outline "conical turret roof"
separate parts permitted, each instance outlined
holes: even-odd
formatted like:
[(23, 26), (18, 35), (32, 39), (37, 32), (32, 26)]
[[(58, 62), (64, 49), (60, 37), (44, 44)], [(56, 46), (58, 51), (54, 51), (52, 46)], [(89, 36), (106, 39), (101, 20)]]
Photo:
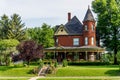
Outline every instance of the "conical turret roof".
[(95, 20), (91, 11), (88, 5), (88, 9), (84, 18), (83, 22), (88, 21), (95, 21)]

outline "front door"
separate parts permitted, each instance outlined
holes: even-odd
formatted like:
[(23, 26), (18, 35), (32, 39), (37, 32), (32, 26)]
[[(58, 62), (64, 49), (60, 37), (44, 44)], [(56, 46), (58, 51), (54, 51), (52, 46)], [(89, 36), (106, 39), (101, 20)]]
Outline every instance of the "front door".
[(58, 53), (57, 60), (58, 62), (62, 62), (64, 58), (64, 54), (62, 53)]

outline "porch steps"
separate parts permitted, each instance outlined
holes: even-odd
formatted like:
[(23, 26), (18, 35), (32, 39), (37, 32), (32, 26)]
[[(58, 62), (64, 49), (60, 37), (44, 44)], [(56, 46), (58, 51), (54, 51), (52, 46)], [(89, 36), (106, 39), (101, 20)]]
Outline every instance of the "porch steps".
[(48, 68), (47, 66), (43, 66), (38, 73), (38, 76), (45, 76), (46, 72)]

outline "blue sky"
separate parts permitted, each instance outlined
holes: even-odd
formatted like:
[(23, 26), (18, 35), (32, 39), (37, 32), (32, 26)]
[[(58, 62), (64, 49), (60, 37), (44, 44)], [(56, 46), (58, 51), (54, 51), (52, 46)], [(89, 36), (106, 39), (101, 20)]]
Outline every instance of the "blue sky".
[(26, 27), (38, 27), (42, 25), (43, 23), (47, 23), (49, 25), (53, 26), (61, 24), (65, 24), (67, 21), (67, 13), (70, 12), (71, 12), (72, 17), (76, 15), (81, 22), (82, 22), (83, 19), (85, 15), (86, 11), (88, 7), (89, 4), (91, 8), (91, 2), (94, 0), (0, 0), (0, 16), (2, 16), (4, 14), (8, 15), (9, 16), (10, 16), (15, 13), (19, 14), (21, 17), (23, 22), (25, 23)]

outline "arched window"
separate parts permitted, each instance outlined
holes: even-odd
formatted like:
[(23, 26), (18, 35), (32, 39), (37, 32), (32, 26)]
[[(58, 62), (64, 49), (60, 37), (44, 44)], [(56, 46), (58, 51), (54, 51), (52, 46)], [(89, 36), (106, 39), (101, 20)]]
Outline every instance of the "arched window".
[(91, 40), (91, 44), (94, 45), (94, 37), (92, 37)]
[(85, 45), (88, 45), (88, 37), (85, 37)]
[(88, 28), (88, 27), (89, 26), (85, 25), (85, 29), (87, 32)]

